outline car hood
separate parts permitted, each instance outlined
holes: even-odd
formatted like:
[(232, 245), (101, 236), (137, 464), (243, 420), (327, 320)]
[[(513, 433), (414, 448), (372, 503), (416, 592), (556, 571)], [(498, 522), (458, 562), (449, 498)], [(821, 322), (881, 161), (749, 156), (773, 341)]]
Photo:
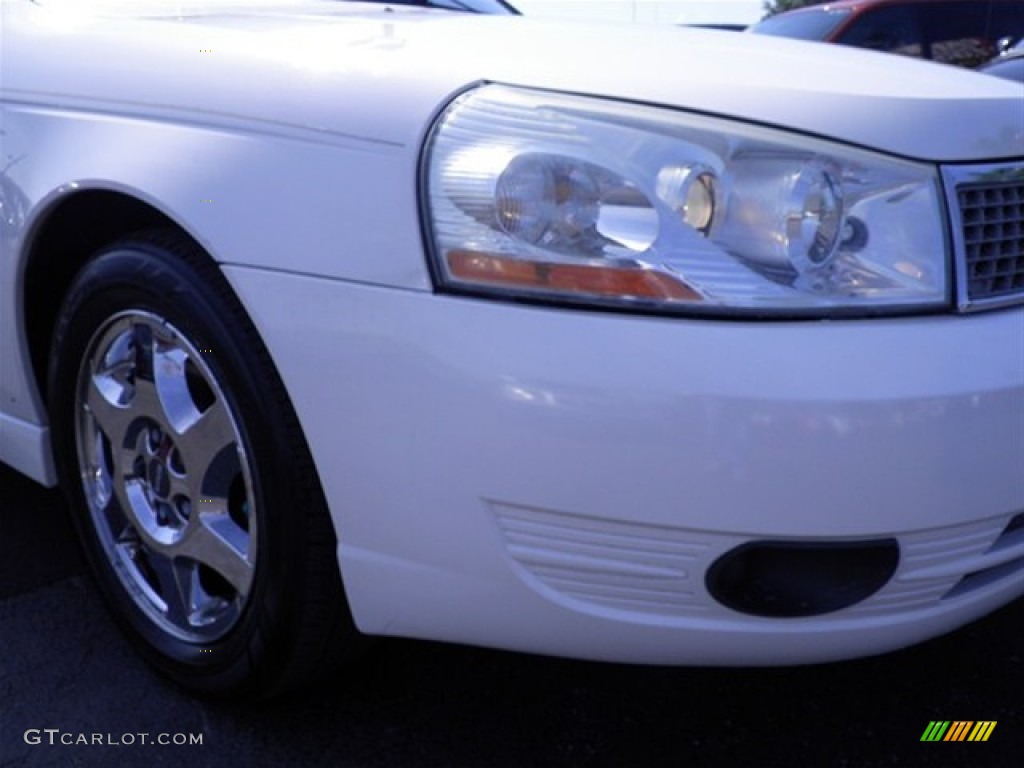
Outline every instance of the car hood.
[(417, 145), (438, 107), (470, 84), (489, 81), (650, 103), (794, 129), (902, 156), (937, 161), (977, 161), (1021, 156), (1024, 145), (1024, 102), (1019, 85), (937, 64), (828, 45), (705, 30), (542, 21), (519, 17), (494, 17), (328, 0), (220, 1), (199, 3), (133, 1), (84, 3), (61, 0), (0, 0), (4, 14), (0, 66), (4, 98), (136, 114), (191, 113), (191, 119), (283, 126), (387, 144)]

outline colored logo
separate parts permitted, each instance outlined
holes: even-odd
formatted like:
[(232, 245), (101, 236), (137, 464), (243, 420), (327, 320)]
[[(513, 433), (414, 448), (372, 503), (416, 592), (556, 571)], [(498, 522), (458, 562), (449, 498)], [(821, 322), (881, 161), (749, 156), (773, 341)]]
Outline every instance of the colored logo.
[(920, 740), (925, 741), (987, 741), (998, 721), (930, 721)]

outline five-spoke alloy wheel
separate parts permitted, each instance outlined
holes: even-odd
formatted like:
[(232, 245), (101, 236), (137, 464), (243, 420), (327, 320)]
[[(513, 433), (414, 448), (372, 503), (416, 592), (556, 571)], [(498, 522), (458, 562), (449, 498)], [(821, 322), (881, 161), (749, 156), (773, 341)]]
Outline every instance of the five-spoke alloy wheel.
[(77, 451), (90, 515), (104, 551), (132, 599), (154, 622), (187, 641), (204, 642), (215, 640), (234, 626), (251, 590), (259, 527), (255, 526), (251, 471), (241, 435), (221, 390), (201, 354), (176, 328), (152, 313), (135, 310), (113, 316), (94, 335), (80, 366), (75, 407)]
[(74, 522), (101, 592), (139, 650), (162, 671), (192, 690), (217, 695), (264, 695), (290, 688), (342, 661), (358, 638), (347, 609), (336, 561), (336, 539), (310, 455), (282, 384), (259, 337), (216, 265), (192, 242), (177, 233), (146, 233), (110, 246), (87, 261), (73, 281), (57, 321), (50, 357), (49, 401), (55, 453)]

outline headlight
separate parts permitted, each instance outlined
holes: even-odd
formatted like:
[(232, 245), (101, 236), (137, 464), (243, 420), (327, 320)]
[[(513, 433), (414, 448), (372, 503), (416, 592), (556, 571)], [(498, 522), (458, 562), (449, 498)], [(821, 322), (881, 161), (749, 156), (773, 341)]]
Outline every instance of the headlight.
[(457, 98), (437, 121), (425, 155), (427, 226), (437, 273), (444, 286), (471, 292), (645, 308), (792, 314), (932, 308), (947, 305), (949, 292), (943, 219), (936, 169), (800, 135), (670, 110), (496, 86), (483, 86)]

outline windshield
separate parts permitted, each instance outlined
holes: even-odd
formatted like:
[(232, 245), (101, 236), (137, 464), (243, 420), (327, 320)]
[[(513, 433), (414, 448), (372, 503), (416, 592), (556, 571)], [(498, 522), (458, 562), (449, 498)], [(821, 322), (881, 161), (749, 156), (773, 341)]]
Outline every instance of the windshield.
[[(415, 6), (485, 14), (508, 15), (520, 15), (519, 11), (506, 0), (359, 0), (360, 2), (379, 3), (394, 6)], [(202, 6), (202, 2), (179, 3), (168, 0), (150, 0), (153, 5), (161, 5), (174, 8), (180, 13), (187, 9), (191, 12), (197, 12)], [(83, 0), (29, 0), (34, 3), (40, 5), (60, 7), (81, 8), (87, 4)], [(138, 0), (102, 0), (91, 4), (106, 8), (131, 7), (138, 7)], [(258, 0), (254, 3), (243, 0), (229, 0), (240, 7), (253, 6), (259, 7), (269, 3), (269, 0)]]
[(749, 28), (751, 32), (806, 40), (819, 41), (828, 39), (831, 34), (852, 12), (848, 9), (829, 9), (828, 6), (795, 13), (786, 13), (770, 17)]
[(512, 15), (520, 14), (514, 7), (504, 0), (364, 0), (370, 2), (382, 2), (392, 5), (405, 5), (420, 6), (487, 14)]

